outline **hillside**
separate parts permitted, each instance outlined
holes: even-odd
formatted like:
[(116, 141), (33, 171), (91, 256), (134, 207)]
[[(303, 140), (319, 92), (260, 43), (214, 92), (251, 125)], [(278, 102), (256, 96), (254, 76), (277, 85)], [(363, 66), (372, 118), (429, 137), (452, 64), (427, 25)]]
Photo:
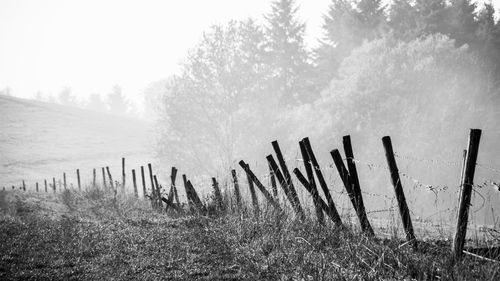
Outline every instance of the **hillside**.
[(152, 145), (154, 140), (153, 125), (142, 121), (53, 104), (0, 95), (0, 187), (19, 186), (24, 179), (29, 188), (33, 189), (36, 181), (42, 184), (44, 179), (48, 180), (52, 178), (61, 179), (63, 171), (67, 173), (68, 183), (76, 183), (75, 169), (79, 168), (83, 182), (90, 182), (93, 168), (108, 166), (118, 175), (120, 171), (121, 157), (127, 157), (127, 166), (131, 169), (133, 165), (141, 165), (153, 158)]

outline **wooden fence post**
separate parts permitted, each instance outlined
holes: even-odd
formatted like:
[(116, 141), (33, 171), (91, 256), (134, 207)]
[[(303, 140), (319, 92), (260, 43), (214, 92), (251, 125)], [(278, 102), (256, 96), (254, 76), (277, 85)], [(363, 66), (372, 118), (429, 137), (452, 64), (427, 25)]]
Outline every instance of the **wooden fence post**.
[(63, 184), (65, 191), (67, 188), (66, 174), (64, 171), (63, 176)]
[(361, 190), (356, 165), (354, 161), (353, 148), (352, 150), (351, 139), (349, 135), (343, 136), (343, 143), (345, 155), (346, 157), (347, 167), (349, 174), (349, 178), (351, 179), (352, 189), (354, 193), (356, 205), (356, 211), (360, 220), (361, 226), (363, 231), (370, 236), (374, 236), (375, 235), (372, 227), (368, 219), (365, 208)]
[(305, 220), (305, 215), (302, 209), (298, 207), (295, 200), (293, 195), (290, 190), (283, 175), (279, 169), (272, 155), (268, 155), (266, 158), (278, 181), (291, 205), (295, 212), (297, 217), (301, 220)]
[(331, 215), (334, 219), (336, 224), (338, 220), (341, 222), (340, 216), (334, 202), (329, 190), (318, 162), (312, 149), (309, 139), (307, 137), (302, 140), (307, 151), (312, 165), (316, 173), (317, 178), (320, 185), (324, 194), (328, 205), (330, 210)]
[(239, 211), (240, 210), (242, 202), (241, 195), (240, 191), (237, 177), (236, 170), (232, 169), (231, 172), (233, 180), (235, 197), (236, 197), (236, 207)]
[(76, 170), (77, 178), (78, 189), (81, 190), (81, 186), (80, 175), (79, 169)]
[(147, 198), (147, 194), (145, 180), (144, 166), (141, 166), (141, 174), (142, 182), (143, 194), (143, 198)]
[[(165, 210), (167, 213), (169, 206), (175, 206), (174, 201), (173, 203), (176, 191), (175, 182), (177, 171), (178, 170), (174, 167), (172, 167), (170, 178), (171, 180), (171, 185), (170, 189), (166, 203), (167, 204)], [(162, 197), (162, 201), (164, 201), (165, 203), (164, 197)], [(179, 204), (179, 202), (176, 203)]]
[(47, 181), (48, 180), (44, 179), (44, 185), (46, 194), (48, 192), (47, 185)]
[(26, 187), (24, 179), (22, 182), (22, 190), (25, 191), (26, 191)]
[(93, 176), (92, 187), (95, 188), (96, 188), (96, 170), (94, 167), (93, 172)]
[(155, 200), (156, 200), (155, 204), (159, 211), (160, 210), (162, 209), (162, 203), (160, 198), (161, 196), (160, 194), (161, 186), (158, 184), (157, 177), (158, 176), (154, 175), (155, 188), (156, 192)]
[(330, 208), (323, 200), (319, 195), (319, 193), (309, 185), (309, 183), (302, 174), (298, 168), (295, 168), (293, 172), (297, 177), (298, 179), (309, 192), (313, 197), (315, 201), (317, 201), (323, 210), (331, 219), (337, 227), (341, 227), (342, 226), (342, 222), (340, 217), (337, 213), (333, 213)]
[(362, 231), (369, 236), (374, 236), (373, 228), (367, 228), (363, 221), (367, 220), (365, 211), (361, 212), (358, 203), (357, 205), (356, 194), (354, 188), (353, 178), (350, 175), (342, 160), (340, 153), (336, 148), (330, 152), (336, 166), (338, 172), (348, 194), (350, 200), (352, 204), (358, 218)]
[(215, 177), (212, 177), (212, 184), (214, 189), (214, 193), (217, 204), (218, 207), (220, 211), (224, 211), (224, 205), (221, 192), (217, 181)]
[(137, 199), (138, 196), (138, 193), (136, 179), (136, 174), (134, 169), (132, 169), (132, 175), (133, 185), (134, 195)]
[(203, 214), (207, 213), (206, 212), (206, 208), (204, 204), (202, 202), (196, 191), (196, 190), (190, 181), (188, 179), (187, 184), (187, 185), (190, 190), (191, 198), (197, 209)]
[[(260, 209), (258, 201), (258, 198), (256, 194), (252, 179), (251, 178), (247, 173), (247, 179), (249, 188), (251, 195), (252, 203), (254, 211), (254, 215), (257, 220), (260, 216)], [(249, 169), (249, 166), (245, 166), (248, 167)]]
[(157, 204), (156, 203), (156, 193), (153, 176), (152, 167), (151, 163), (148, 163), (149, 177), (150, 177), (151, 185), (151, 193), (152, 207), (155, 208)]
[(389, 136), (384, 136), (382, 140), (384, 147), (393, 186), (394, 186), (399, 208), (400, 216), (401, 216), (407, 239), (412, 245), (415, 250), (417, 245), (409, 210), (406, 201), (400, 178), (399, 173), (395, 159), (391, 140)]
[(106, 166), (106, 170), (108, 175), (109, 180), (111, 189), (115, 192), (116, 195), (116, 191), (113, 181), (112, 176), (110, 172), (110, 170), (108, 166)]
[(468, 213), (470, 205), (472, 189), (479, 146), (481, 135), (481, 129), (471, 129), (469, 136), (467, 154), (464, 175), (462, 179), (462, 189), (461, 193), (458, 217), (457, 225), (452, 247), (453, 249), (454, 258), (457, 260), (462, 256), (465, 242), (468, 220)]
[(53, 177), (53, 192), (56, 193), (56, 184), (55, 177)]
[(103, 187), (106, 191), (107, 187), (106, 180), (105, 169), (106, 168), (102, 167), (102, 173), (103, 183)]
[(299, 218), (303, 221), (305, 220), (305, 215), (298, 197), (295, 189), (292, 182), (291, 176), (286, 165), (286, 163), (283, 156), (277, 141), (276, 140), (271, 143), (275, 152), (283, 174), (285, 182), (291, 194), (296, 206), (298, 214), (299, 214)]
[[(311, 164), (310, 158), (304, 143), (304, 140), (303, 140), (299, 142), (299, 145), (301, 152), (306, 172), (308, 178), (308, 182), (311, 188), (312, 189), (316, 190), (316, 194), (317, 193), (317, 189), (314, 177), (314, 173)], [(313, 196), (313, 200), (315, 208), (317, 219), (319, 224), (321, 225), (325, 225), (325, 221), (324, 214), (323, 212), (320, 204), (317, 197)]]
[(125, 166), (125, 159), (126, 158), (122, 157), (122, 190), (125, 190), (126, 179)]
[(37, 181), (36, 184), (36, 192), (39, 192), (39, 186)]
[(278, 212), (282, 213), (283, 211), (280, 206), (278, 202), (274, 200), (272, 196), (258, 179), (255, 175), (250, 168), (248, 164), (246, 164), (242, 159), (239, 163), (239, 164), (245, 171), (247, 175), (250, 179), (256, 185), (267, 200)]
[(279, 200), (278, 197), (278, 191), (277, 187), (276, 178), (274, 173), (270, 165), (269, 166), (270, 176), (270, 180), (273, 193), (273, 195), (277, 201)]
[[(177, 190), (176, 184), (175, 184), (177, 172), (178, 171), (176, 167), (172, 167), (171, 172), (170, 179), (171, 177), (171, 188), (174, 193), (173, 194), (177, 204), (180, 205), (180, 203)], [(170, 200), (170, 202), (173, 202), (173, 200)]]

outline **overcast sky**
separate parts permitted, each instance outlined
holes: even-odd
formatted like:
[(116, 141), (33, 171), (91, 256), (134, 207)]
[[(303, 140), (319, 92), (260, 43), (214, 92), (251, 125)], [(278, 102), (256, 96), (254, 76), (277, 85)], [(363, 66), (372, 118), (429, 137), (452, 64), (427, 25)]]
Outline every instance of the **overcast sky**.
[[(56, 96), (64, 86), (70, 87), (79, 98), (84, 99), (91, 93), (108, 94), (114, 84), (119, 84), (129, 98), (136, 96), (151, 82), (167, 77), (176, 72), (188, 49), (196, 44), (204, 30), (213, 24), (226, 22), (231, 19), (244, 19), (250, 16), (261, 20), (262, 14), (270, 12), (270, 0), (180, 0), (176, 1), (146, 0), (135, 1), (115, 0), (87, 0), (83, 1), (63, 0), (0, 0), (0, 90), (7, 86), (11, 87), (13, 95), (24, 97), (33, 97), (37, 91)], [(315, 39), (321, 36), (322, 15), (326, 12), (330, 0), (297, 0), (300, 7), (300, 17), (307, 25), (307, 41), (309, 45), (315, 45)], [(500, 0), (494, 0), (497, 8)]]

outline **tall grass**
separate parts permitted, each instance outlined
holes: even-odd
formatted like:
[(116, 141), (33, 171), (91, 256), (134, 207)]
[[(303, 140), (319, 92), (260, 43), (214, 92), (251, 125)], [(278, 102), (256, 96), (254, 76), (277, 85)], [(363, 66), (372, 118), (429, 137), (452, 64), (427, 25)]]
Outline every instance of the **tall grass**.
[[(102, 279), (123, 280), (127, 279), (144, 280), (166, 279), (175, 280), (383, 280), (433, 280), (440, 279), (463, 280), (477, 279), (484, 280), (497, 280), (500, 269), (498, 264), (467, 257), (457, 263), (451, 262), (448, 242), (420, 242), (418, 251), (413, 251), (408, 244), (396, 238), (386, 239), (369, 239), (350, 227), (336, 228), (332, 225), (320, 226), (314, 220), (296, 221), (291, 213), (277, 214), (271, 208), (263, 205), (260, 218), (253, 217), (251, 210), (238, 210), (235, 205), (223, 212), (216, 209), (211, 201), (206, 202), (211, 213), (206, 217), (195, 213), (178, 215), (153, 212), (149, 202), (129, 196), (122, 196), (99, 189), (92, 189), (82, 192), (68, 190), (54, 197), (51, 203), (60, 205), (64, 211), (61, 216), (38, 216), (38, 207), (22, 196), (10, 201), (1, 196), (3, 205), (24, 206), (23, 212), (17, 212), (12, 208), (2, 208), (0, 219), (0, 280), (53, 279)], [(232, 200), (225, 196), (227, 204)]]

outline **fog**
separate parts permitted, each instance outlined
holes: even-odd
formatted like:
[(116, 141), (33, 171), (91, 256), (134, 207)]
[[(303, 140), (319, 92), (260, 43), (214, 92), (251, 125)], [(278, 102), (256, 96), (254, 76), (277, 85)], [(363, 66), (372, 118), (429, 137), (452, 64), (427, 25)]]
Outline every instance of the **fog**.
[[(500, 24), (496, 18), (495, 5), (465, 1), (391, 1), (331, 1), (320, 16), (321, 30), (313, 40), (306, 38), (306, 23), (299, 17), (303, 2), (278, 0), (269, 2), (261, 17), (229, 20), (204, 28), (197, 41), (190, 45), (172, 75), (151, 78), (138, 97), (130, 98), (118, 82), (105, 93), (90, 95), (83, 100), (68, 87), (51, 97), (40, 95), (38, 105), (57, 102), (78, 112), (78, 116), (93, 118), (96, 124), (102, 122), (121, 130), (93, 133), (92, 137), (103, 139), (101, 151), (114, 150), (109, 156), (92, 158), (92, 163), (77, 162), (90, 152), (86, 142), (74, 142), (76, 152), (64, 166), (73, 168), (103, 166), (113, 156), (117, 164), (123, 155), (137, 152), (130, 165), (137, 166), (152, 162), (158, 167), (161, 181), (167, 181), (172, 166), (187, 174), (205, 195), (211, 191), (211, 177), (217, 177), (226, 191), (232, 192), (230, 169), (237, 169), (241, 186), (246, 187), (246, 175), (237, 162), (244, 160), (268, 187), (269, 171), (266, 155), (274, 153), (270, 142), (277, 140), (290, 170), (297, 167), (305, 171), (298, 142), (308, 136), (327, 180), (339, 212), (355, 221), (355, 214), (330, 154), (331, 150), (338, 149), (345, 158), (342, 137), (350, 134), (368, 216), (377, 225), (378, 220), (398, 220), (397, 205), (381, 139), (385, 136), (391, 137), (402, 182), (412, 217), (417, 221), (427, 221), (440, 226), (429, 230), (429, 236), (450, 232), (456, 220), (463, 156), (471, 127), (482, 130), (475, 176), (470, 220), (473, 225), (488, 225), (498, 229), (500, 209), (500, 144)], [(9, 102), (2, 103), (2, 154), (8, 156), (2, 168), (15, 166), (16, 152), (32, 142), (11, 144), (12, 120), (20, 118), (31, 125), (30, 118), (20, 117), (17, 110), (7, 110)], [(312, 211), (312, 202), (309, 195), (294, 177), (301, 201)], [(20, 167), (5, 185), (22, 180)], [(109, 135), (119, 135), (124, 144), (117, 146), (117, 138), (107, 139)], [(127, 143), (132, 133), (143, 136)], [(126, 121), (138, 117), (149, 120), (132, 122)], [(248, 192), (242, 189), (248, 203)], [(11, 94), (6, 87), (2, 94)], [(34, 151), (47, 149), (39, 146)]]

